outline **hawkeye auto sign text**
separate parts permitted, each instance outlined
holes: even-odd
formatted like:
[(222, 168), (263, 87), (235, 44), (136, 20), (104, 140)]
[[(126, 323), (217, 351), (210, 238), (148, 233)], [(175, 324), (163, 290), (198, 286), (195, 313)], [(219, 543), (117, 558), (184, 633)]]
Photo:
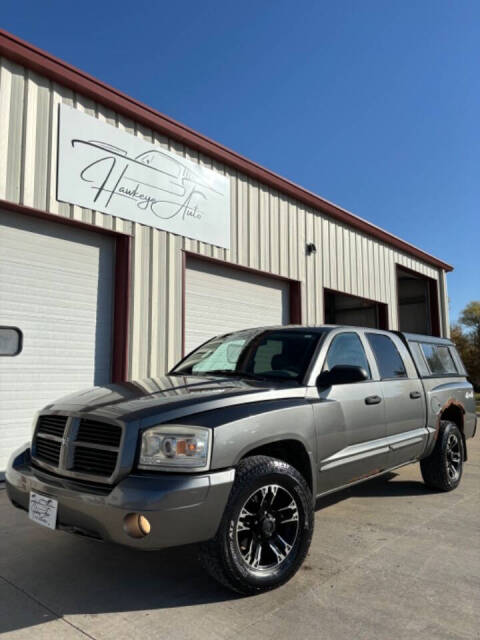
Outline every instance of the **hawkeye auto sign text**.
[(62, 104), (60, 108), (60, 117), (58, 155), (58, 200), (99, 211), (222, 247), (229, 248), (230, 230), (230, 207), (229, 178), (72, 108)]

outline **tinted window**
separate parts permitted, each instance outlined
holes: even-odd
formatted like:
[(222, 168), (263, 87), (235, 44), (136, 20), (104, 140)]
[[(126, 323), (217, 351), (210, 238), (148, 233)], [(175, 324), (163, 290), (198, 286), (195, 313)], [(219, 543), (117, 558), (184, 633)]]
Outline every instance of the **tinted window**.
[(266, 331), (257, 329), (239, 332), (215, 338), (203, 345), (193, 352), (181, 363), (171, 373), (200, 375), (207, 374), (215, 375), (242, 374), (262, 377), (301, 380), (305, 374), (322, 333), (320, 332), (277, 330)]
[(270, 332), (263, 335), (252, 348), (251, 355), (244, 363), (244, 369), (255, 374), (289, 378), (302, 378), (309, 364), (319, 337), (318, 334), (281, 331), (283, 332)]
[(388, 336), (380, 334), (373, 334), (369, 333), (367, 336), (371, 347), (375, 355), (381, 378), (389, 378), (406, 377), (406, 371), (404, 363), (397, 348), (393, 342)]
[(456, 374), (457, 370), (449, 350), (447, 346), (437, 345), (429, 343), (422, 343), (422, 349), (429, 368), (432, 374), (436, 374), (443, 375), (451, 373)]
[(420, 376), (427, 376), (431, 374), (428, 368), (422, 351), (421, 346), (418, 342), (410, 342), (409, 345), (416, 364), (419, 370)]
[(335, 337), (332, 342), (329, 349), (324, 369), (330, 370), (337, 365), (349, 365), (361, 367), (365, 370), (370, 378), (370, 369), (367, 357), (360, 339), (356, 333), (343, 333)]
[(18, 328), (12, 327), (0, 327), (0, 356), (16, 356), (22, 351), (22, 332)]
[(463, 375), (467, 375), (466, 369), (456, 348), (452, 347), (449, 348), (449, 349), (456, 366), (458, 372)]
[(278, 359), (274, 360), (275, 356), (281, 356), (282, 352), (282, 341), (274, 338), (275, 337), (269, 337), (262, 342), (258, 347), (253, 358), (252, 368), (255, 373), (260, 373), (272, 369), (272, 361), (276, 363)]

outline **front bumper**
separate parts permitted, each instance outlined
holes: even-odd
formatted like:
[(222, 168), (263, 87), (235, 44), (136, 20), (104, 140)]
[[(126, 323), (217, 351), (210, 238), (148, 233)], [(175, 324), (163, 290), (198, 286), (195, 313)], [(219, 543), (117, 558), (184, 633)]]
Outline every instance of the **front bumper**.
[[(99, 539), (141, 549), (150, 550), (199, 542), (212, 538), (218, 529), (234, 479), (234, 469), (197, 475), (166, 473), (143, 475), (131, 475), (112, 487), (86, 484), (51, 475), (32, 466), (29, 448), (25, 446), (14, 453), (9, 462), (6, 474), (6, 486), (9, 499), (16, 506), (27, 511), (29, 507), (29, 494), (31, 490), (58, 500), (57, 528)], [(125, 516), (131, 513), (143, 513), (151, 523), (151, 534), (139, 539), (128, 536), (123, 527)]]

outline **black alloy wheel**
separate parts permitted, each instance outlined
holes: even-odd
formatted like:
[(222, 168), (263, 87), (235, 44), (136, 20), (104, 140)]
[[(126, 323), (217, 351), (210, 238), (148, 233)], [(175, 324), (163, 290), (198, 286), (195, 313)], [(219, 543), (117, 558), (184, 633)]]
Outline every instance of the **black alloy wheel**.
[(299, 505), (291, 493), (285, 488), (277, 484), (263, 485), (251, 494), (241, 509), (238, 518), (236, 528), (236, 541), (239, 550), (246, 564), (253, 569), (260, 570), (270, 570), (284, 562), (293, 549), (298, 535), (299, 521)]
[(464, 444), (461, 432), (455, 423), (448, 421), (441, 421), (434, 449), (430, 455), (420, 461), (421, 470), (422, 476), (427, 486), (437, 490), (448, 491), (455, 489), (460, 482), (463, 473), (464, 449)]
[(282, 461), (266, 456), (252, 456), (241, 461), (236, 470), (236, 478), (216, 537), (200, 546), (200, 560), (212, 577), (231, 590), (247, 595), (259, 593), (273, 589), (285, 583), (297, 572), (306, 556), (310, 545), (314, 526), (314, 515), (312, 495), (305, 479), (297, 469)]

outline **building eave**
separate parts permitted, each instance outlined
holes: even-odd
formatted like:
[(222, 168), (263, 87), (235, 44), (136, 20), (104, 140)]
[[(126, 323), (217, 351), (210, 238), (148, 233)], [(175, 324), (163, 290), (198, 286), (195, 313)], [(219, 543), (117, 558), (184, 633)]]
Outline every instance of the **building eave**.
[(84, 72), (4, 30), (0, 29), (0, 55), (10, 60), (36, 72), (141, 124), (188, 146), (307, 206), (320, 211), (334, 219), (386, 244), (417, 258), (438, 269), (453, 271), (452, 266), (381, 228), (252, 161), (146, 105), (113, 88)]

